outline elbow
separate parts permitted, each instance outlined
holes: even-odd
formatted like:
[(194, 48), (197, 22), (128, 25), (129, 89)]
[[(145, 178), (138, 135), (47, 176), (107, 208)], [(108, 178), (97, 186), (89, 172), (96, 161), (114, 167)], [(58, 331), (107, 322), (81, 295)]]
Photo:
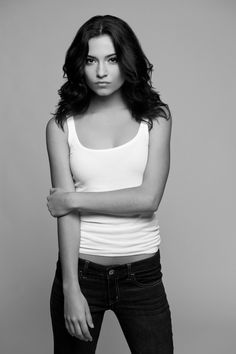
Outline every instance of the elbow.
[(159, 202), (158, 202), (155, 200), (154, 199), (150, 205), (150, 212), (154, 213), (155, 212), (156, 212), (159, 206)]
[(152, 213), (153, 213), (158, 209), (159, 203), (156, 198), (155, 198), (152, 196), (147, 196), (145, 206), (145, 212)]

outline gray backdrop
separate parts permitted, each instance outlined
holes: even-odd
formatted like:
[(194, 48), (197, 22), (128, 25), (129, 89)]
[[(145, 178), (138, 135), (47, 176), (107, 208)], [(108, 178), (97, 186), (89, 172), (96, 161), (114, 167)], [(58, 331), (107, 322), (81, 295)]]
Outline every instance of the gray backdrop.
[[(236, 4), (233, 0), (157, 1), (113, 1), (5, 0), (0, 0), (1, 41), (0, 74), (1, 120), (1, 213), (0, 274), (1, 284), (0, 307), (0, 353), (5, 354), (33, 354), (52, 353), (52, 338), (49, 313), (49, 296), (57, 255), (56, 221), (49, 216), (46, 206), (46, 197), (50, 184), (49, 170), (45, 144), (45, 126), (57, 102), (57, 90), (62, 83), (61, 75), (65, 52), (82, 23), (95, 14), (111, 14), (119, 16), (128, 22), (137, 34), (148, 57), (155, 66), (154, 85), (160, 91), (162, 99), (169, 103), (173, 116), (172, 153), (172, 165), (165, 195), (160, 207), (160, 219), (162, 239), (161, 252), (165, 283), (172, 312), (176, 354), (234, 354), (236, 284), (235, 279), (235, 185), (235, 94), (234, 90), (236, 54), (235, 46)], [(97, 354), (128, 354), (129, 350), (113, 313), (109, 312), (105, 316), (98, 348)]]

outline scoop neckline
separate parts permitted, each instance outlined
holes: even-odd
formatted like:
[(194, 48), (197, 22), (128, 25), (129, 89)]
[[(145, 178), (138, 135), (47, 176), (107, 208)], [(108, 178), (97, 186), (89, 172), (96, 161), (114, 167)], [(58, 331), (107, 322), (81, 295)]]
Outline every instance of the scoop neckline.
[(135, 140), (136, 140), (140, 133), (141, 129), (142, 123), (145, 123), (142, 121), (140, 122), (138, 130), (134, 137), (130, 139), (130, 140), (125, 143), (122, 144), (115, 147), (99, 149), (89, 148), (82, 144), (78, 136), (76, 129), (74, 117), (72, 115), (71, 119), (72, 118), (73, 125), (75, 136), (76, 136), (76, 140), (80, 146), (84, 149), (92, 151), (99, 151), (97, 152), (109, 151), (122, 149), (124, 147), (130, 144)]

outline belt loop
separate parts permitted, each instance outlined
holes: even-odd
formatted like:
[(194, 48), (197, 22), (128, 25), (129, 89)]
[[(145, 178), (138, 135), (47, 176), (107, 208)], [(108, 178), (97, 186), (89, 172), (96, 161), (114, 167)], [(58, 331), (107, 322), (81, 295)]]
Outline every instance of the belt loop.
[(130, 276), (132, 275), (131, 268), (131, 263), (127, 263), (128, 273), (128, 279), (129, 279), (133, 278)]

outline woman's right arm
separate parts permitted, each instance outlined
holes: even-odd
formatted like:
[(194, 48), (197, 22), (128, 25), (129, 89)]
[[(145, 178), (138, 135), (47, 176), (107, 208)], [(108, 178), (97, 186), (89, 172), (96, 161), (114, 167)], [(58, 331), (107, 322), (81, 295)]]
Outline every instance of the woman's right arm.
[[(64, 297), (64, 311), (66, 327), (70, 334), (84, 340), (91, 340), (92, 338), (89, 332), (88, 326), (93, 327), (92, 319), (88, 304), (81, 291), (78, 280), (78, 266), (80, 235), (80, 222), (79, 213), (76, 212), (57, 218), (58, 238), (60, 257), (62, 268), (63, 287)], [(53, 187), (63, 188), (69, 192), (75, 191), (73, 180), (70, 171), (69, 158), (69, 149), (67, 141), (67, 128), (66, 123), (63, 130), (58, 126), (53, 118), (47, 123), (46, 134), (47, 148), (48, 152), (52, 184)]]

